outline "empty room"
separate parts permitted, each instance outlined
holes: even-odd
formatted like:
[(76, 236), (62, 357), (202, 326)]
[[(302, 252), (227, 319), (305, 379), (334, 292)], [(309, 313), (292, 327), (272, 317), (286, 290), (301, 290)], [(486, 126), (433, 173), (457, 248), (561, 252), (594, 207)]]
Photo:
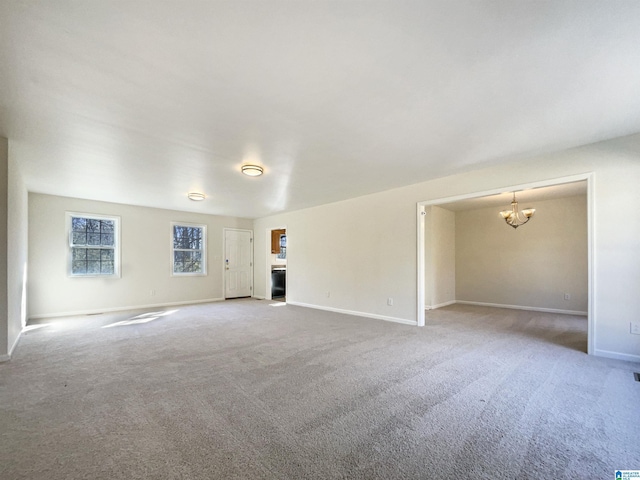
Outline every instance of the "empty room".
[(640, 217), (630, 210), (640, 204), (640, 3), (631, 0), (545, 1), (146, 1), (2, 0), (0, 9), (0, 246), (0, 477), (4, 479), (221, 479), (640, 478)]

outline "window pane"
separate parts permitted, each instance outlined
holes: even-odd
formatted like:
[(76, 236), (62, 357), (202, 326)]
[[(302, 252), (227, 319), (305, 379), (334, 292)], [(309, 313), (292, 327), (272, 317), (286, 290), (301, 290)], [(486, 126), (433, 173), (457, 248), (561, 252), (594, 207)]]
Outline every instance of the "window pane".
[(86, 245), (87, 240), (87, 236), (86, 233), (74, 232), (72, 232), (72, 244), (75, 245)]
[(109, 275), (114, 273), (114, 263), (112, 262), (107, 261), (107, 262), (103, 261), (102, 263), (101, 261), (101, 269), (100, 273), (102, 274)]
[(99, 249), (87, 249), (87, 259), (90, 261), (100, 261), (101, 255), (101, 250)]
[(202, 237), (202, 228), (189, 228), (189, 249), (201, 249)]
[(100, 226), (101, 222), (100, 220), (92, 219), (86, 219), (87, 225), (87, 232), (92, 232), (99, 233), (100, 231)]
[(78, 260), (84, 262), (86, 259), (86, 250), (88, 249), (82, 248), (73, 248), (72, 251), (72, 260)]
[(77, 232), (85, 232), (86, 230), (86, 219), (84, 218), (76, 217), (72, 217), (72, 231)]
[(201, 249), (203, 228), (197, 227), (193, 227), (174, 225), (173, 238), (174, 248), (185, 249)]
[(176, 248), (185, 248), (182, 244), (183, 234), (184, 227), (176, 226), (174, 226), (173, 231), (173, 247)]
[(201, 264), (201, 252), (197, 251), (192, 252), (182, 252), (185, 254), (183, 272), (187, 273), (199, 273), (202, 271)]
[(174, 273), (179, 273), (183, 272), (183, 264), (184, 252), (180, 251), (174, 251)]
[(101, 233), (113, 233), (114, 231), (114, 222), (109, 220), (102, 220), (101, 223)]
[(114, 244), (114, 237), (113, 233), (104, 233), (100, 235), (101, 239), (101, 243), (99, 243), (103, 246), (113, 246)]
[(100, 272), (100, 261), (93, 261), (89, 260), (91, 261), (87, 261), (87, 274), (99, 274)]
[(72, 274), (85, 274), (87, 273), (86, 266), (86, 261), (84, 260), (73, 260), (72, 263)]
[(92, 245), (99, 246), (101, 241), (100, 234), (98, 233), (88, 233), (87, 236), (87, 245)]
[(101, 253), (101, 261), (104, 262), (113, 262), (114, 260), (114, 251), (109, 249), (104, 249), (100, 251)]

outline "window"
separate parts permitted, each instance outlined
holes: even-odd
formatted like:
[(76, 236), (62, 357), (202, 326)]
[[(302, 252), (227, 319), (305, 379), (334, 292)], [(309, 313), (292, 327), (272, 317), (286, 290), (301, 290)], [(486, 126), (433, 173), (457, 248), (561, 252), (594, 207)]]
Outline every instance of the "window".
[(202, 225), (180, 224), (172, 223), (172, 271), (174, 275), (206, 275), (206, 226)]
[(280, 252), (276, 254), (276, 258), (279, 259), (286, 259), (286, 234), (280, 234), (279, 244), (280, 246)]
[(114, 276), (119, 275), (119, 218), (94, 215), (67, 213), (67, 219), (70, 251), (69, 272), (71, 276)]

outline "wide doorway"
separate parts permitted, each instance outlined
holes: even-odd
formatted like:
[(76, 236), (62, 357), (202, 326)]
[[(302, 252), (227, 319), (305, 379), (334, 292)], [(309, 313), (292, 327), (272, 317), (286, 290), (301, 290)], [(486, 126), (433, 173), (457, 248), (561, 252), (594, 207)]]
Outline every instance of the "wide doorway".
[[(587, 316), (588, 327), (587, 352), (594, 353), (593, 283), (592, 271), (593, 234), (592, 175), (584, 174), (536, 183), (517, 185), (496, 190), (434, 200), (418, 203), (418, 296), (417, 315), (418, 325), (425, 325), (425, 310), (457, 303)], [(530, 225), (521, 226), (517, 230), (506, 224), (497, 212), (508, 207), (508, 201), (500, 200), (499, 204), (493, 205), (496, 199), (516, 191), (523, 200), (534, 194), (545, 194), (534, 201), (539, 207)], [(547, 225), (546, 238), (531, 243), (536, 229), (556, 215), (559, 208), (549, 208), (555, 201), (568, 208), (563, 221), (573, 220), (574, 211), (583, 218), (580, 238), (568, 239), (558, 234), (559, 230)], [(571, 275), (577, 267), (573, 265), (562, 266), (562, 258), (538, 256), (545, 250), (558, 251), (580, 245), (581, 252), (580, 282), (571, 281)], [(576, 189), (585, 200), (579, 201), (577, 197), (552, 199), (551, 193)], [(438, 233), (437, 224), (449, 225), (449, 237)], [(505, 236), (509, 242), (501, 247), (497, 239)], [(485, 251), (478, 253), (478, 245), (487, 244)], [(568, 207), (573, 204), (582, 205), (578, 211)], [(521, 208), (537, 206), (528, 203)], [(541, 260), (527, 264), (532, 258)], [(491, 245), (500, 247), (491, 250)], [(466, 242), (457, 242), (461, 238)]]

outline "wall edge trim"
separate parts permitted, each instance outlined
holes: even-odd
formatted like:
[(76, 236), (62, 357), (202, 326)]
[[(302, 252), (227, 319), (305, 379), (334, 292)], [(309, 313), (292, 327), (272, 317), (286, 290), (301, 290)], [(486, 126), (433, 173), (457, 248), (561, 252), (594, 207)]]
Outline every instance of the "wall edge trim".
[(8, 355), (9, 359), (12, 357), (13, 353), (19, 342), (22, 336), (22, 334), (24, 331), (24, 326), (23, 328), (18, 334), (13, 344), (10, 348), (8, 352)]
[(425, 310), (432, 310), (444, 307), (457, 303), (455, 300), (451, 300), (446, 302), (434, 305), (425, 305)]
[(369, 318), (414, 326), (418, 323), (414, 320), (409, 320), (396, 317), (393, 317), (369, 313), (336, 308), (298, 302), (292, 301), (287, 301), (287, 304), (290, 305), (327, 311), (362, 317)]
[(540, 307), (524, 306), (502, 304), (481, 302), (469, 301), (458, 300), (454, 303), (460, 304), (492, 307), (499, 308), (503, 308), (520, 310), (535, 311), (543, 312), (548, 313), (553, 313), (573, 315), (587, 316), (589, 312), (583, 311), (578, 311), (558, 309), (544, 308)]
[(636, 362), (640, 362), (640, 355), (628, 354), (598, 349), (595, 349), (594, 356), (604, 357), (607, 358), (625, 361)]
[(68, 316), (89, 315), (103, 313), (109, 313), (123, 311), (173, 306), (196, 304), (219, 302), (225, 300), (224, 298), (214, 298), (210, 299), (186, 301), (170, 302), (153, 304), (137, 305), (122, 307), (99, 309), (64, 312), (45, 314), (30, 315), (29, 320), (64, 317)]

